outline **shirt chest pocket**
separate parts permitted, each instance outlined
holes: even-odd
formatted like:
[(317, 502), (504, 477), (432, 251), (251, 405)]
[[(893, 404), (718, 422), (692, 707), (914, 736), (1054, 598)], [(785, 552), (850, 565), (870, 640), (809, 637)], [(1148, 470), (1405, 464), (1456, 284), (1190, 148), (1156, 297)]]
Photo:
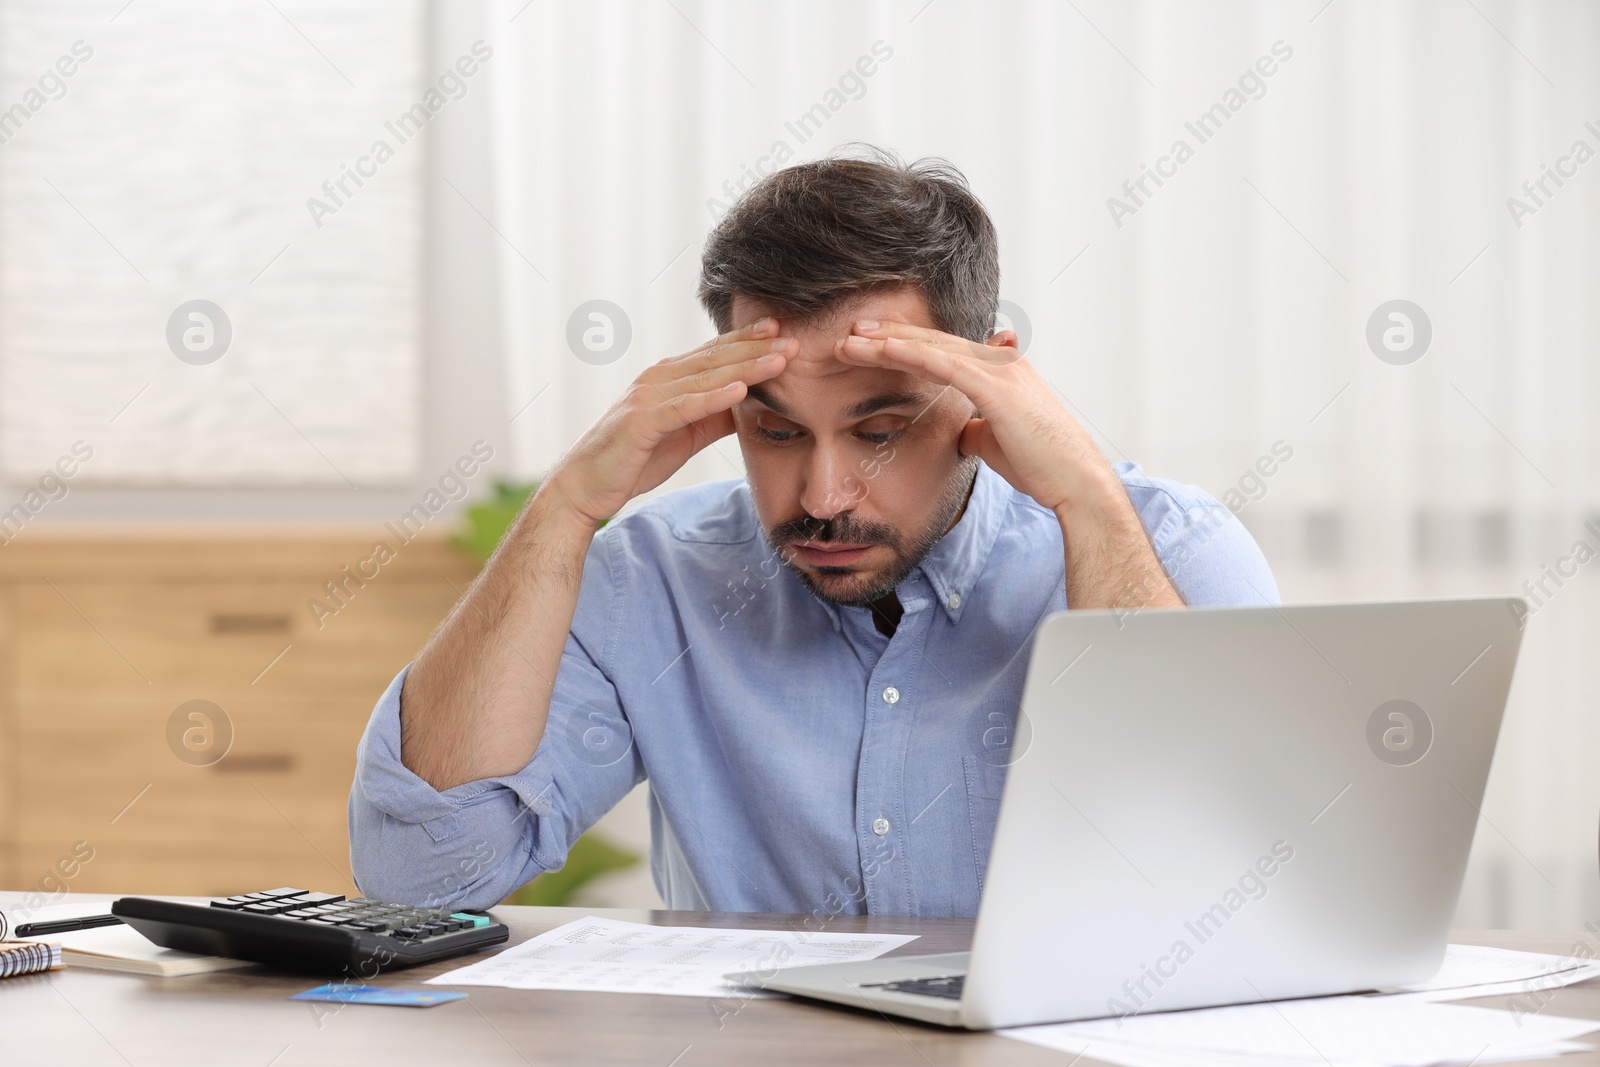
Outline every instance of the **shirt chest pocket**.
[(1007, 768), (1006, 764), (996, 757), (993, 762), (975, 755), (965, 755), (962, 759), (974, 862), (977, 872), (978, 886), (981, 893), (997, 821)]

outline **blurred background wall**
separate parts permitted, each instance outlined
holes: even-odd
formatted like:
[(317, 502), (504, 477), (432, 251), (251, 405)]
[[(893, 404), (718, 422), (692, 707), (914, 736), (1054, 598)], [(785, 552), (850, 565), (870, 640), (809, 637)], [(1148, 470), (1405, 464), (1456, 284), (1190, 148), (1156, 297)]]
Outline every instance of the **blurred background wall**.
[[(944, 156), (965, 172), (1000, 228), (1005, 311), (1033, 359), (1108, 453), (1228, 498), (1267, 551), (1287, 601), (1521, 592), (1535, 605), (1457, 925), (1571, 927), (1600, 916), (1596, 855), (1597, 582), (1586, 557), (1598, 551), (1595, 294), (1600, 291), (1600, 12), (1584, 3), (1434, 2), (1173, 3), (771, 2), (668, 0), (575, 5), (497, 0), (419, 7), (420, 85), (392, 91), (394, 116), (482, 41), (493, 53), (419, 135), (415, 462), (382, 485), (139, 485), (85, 479), (39, 517), (40, 526), (131, 522), (377, 523), (408, 507), (476, 439), (494, 443), (493, 477), (535, 478), (645, 365), (703, 341), (711, 327), (693, 299), (700, 243), (725, 206), (758, 174), (863, 140), (910, 158)], [(0, 152), (0, 177), (15, 146), (61, 127), (123, 40), (156, 79), (214, 39), (176, 3), (82, 4), (81, 28), (40, 38), (38, 4), (0, 0), (0, 105), (16, 100), (74, 39), (93, 40), (96, 58)], [(368, 91), (385, 54), (361, 35), (375, 7), (279, 3), (264, 15), (253, 46), (275, 57), (287, 107), (319, 122)], [(345, 149), (309, 161), (264, 248), (331, 235), (359, 209), (314, 228), (301, 201), (363, 147), (356, 130)], [(703, 453), (665, 488), (742, 474), (738, 449), (728, 440)], [(111, 256), (80, 215), (56, 205), (49, 232)], [(645, 844), (638, 792), (605, 825), (618, 841)], [(93, 223), (114, 241), (139, 207), (102, 195)], [(621, 903), (652, 899), (648, 876), (639, 869), (594, 892)], [(155, 321), (138, 344), (165, 374), (177, 369)], [(165, 19), (172, 48), (148, 49), (148, 21)], [(335, 425), (305, 441), (340, 459)], [(21, 221), (0, 204), (0, 243)], [(92, 196), (96, 174), (84, 172), (69, 187)], [(179, 195), (168, 226), (184, 225)]]

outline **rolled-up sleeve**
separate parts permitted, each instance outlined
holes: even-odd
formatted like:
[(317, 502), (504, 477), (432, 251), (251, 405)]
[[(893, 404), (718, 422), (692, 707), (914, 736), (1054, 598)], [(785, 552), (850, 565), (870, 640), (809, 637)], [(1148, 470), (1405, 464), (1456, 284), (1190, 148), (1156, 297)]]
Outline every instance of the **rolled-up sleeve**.
[(604, 535), (596, 538), (587, 557), (578, 606), (561, 660), (544, 735), (532, 759), (516, 774), (476, 780), (440, 792), (403, 765), (400, 754), (401, 692), (409, 667), (401, 671), (377, 703), (359, 747), (348, 813), (353, 876), (362, 893), (382, 900), (434, 907), (481, 908), (492, 906), (536, 875), (563, 866), (571, 843), (644, 777), (644, 768), (615, 689), (598, 659), (615, 650), (615, 620), (624, 609), (625, 592), (612, 583)]
[(1126, 462), (1115, 465), (1167, 574), (1186, 604), (1195, 606), (1262, 605), (1279, 603), (1279, 592), (1269, 564), (1249, 531), (1229, 508), (1201, 488), (1169, 480), (1148, 478), (1136, 464)]
[(1251, 534), (1231, 511), (1220, 503), (1189, 508), (1171, 518), (1152, 541), (1175, 587), (1189, 606), (1278, 604), (1279, 592), (1269, 564)]

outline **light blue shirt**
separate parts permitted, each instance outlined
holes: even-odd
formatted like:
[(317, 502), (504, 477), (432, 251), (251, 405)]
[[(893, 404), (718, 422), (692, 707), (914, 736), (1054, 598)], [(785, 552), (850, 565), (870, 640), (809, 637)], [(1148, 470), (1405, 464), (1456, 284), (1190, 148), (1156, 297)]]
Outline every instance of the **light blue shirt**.
[[(543, 739), (522, 771), (437, 791), (401, 764), (398, 718), (403, 671), (378, 702), (361, 744), (349, 809), (353, 871), (363, 894), (387, 900), (459, 907), (490, 907), (538, 874), (562, 866), (571, 843), (636, 785), (648, 778), (654, 884), (670, 908), (819, 914), (856, 913), (972, 917), (977, 911), (1033, 635), (1045, 615), (1066, 608), (1063, 539), (1056, 516), (982, 465), (963, 516), (898, 589), (905, 612), (892, 639), (879, 633), (868, 608), (833, 606), (814, 597), (766, 544), (744, 481), (705, 484), (664, 495), (602, 528), (591, 545)], [(1116, 468), (1162, 563), (1188, 605), (1275, 603), (1277, 587), (1257, 544), (1229, 510), (1200, 489), (1146, 476), (1131, 462)]]

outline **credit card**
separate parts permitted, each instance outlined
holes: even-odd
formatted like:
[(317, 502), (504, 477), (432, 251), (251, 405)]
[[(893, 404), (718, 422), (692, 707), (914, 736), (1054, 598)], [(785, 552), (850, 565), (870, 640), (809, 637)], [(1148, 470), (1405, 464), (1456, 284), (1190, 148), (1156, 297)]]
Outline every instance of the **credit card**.
[(457, 992), (442, 992), (331, 983), (288, 997), (294, 1000), (388, 1005), (397, 1006), (428, 1007), (464, 998), (468, 994)]

